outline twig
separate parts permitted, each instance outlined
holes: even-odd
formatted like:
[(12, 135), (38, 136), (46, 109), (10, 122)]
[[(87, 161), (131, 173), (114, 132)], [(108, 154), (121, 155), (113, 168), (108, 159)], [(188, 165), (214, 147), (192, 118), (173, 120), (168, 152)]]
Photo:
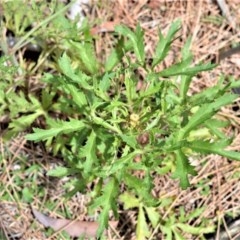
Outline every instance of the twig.
[(230, 24), (233, 29), (236, 30), (236, 23), (234, 19), (231, 15), (229, 8), (225, 1), (226, 0), (216, 0), (223, 14), (226, 18)]

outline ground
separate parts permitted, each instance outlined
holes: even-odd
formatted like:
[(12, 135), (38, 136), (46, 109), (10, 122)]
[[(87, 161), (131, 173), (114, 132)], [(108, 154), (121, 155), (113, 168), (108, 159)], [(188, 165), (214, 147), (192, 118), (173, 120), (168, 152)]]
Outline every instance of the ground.
[[(175, 19), (180, 18), (182, 22), (181, 36), (174, 42), (174, 47), (171, 53), (165, 61), (167, 67), (177, 56), (188, 36), (192, 36), (192, 43), (191, 47), (195, 62), (219, 62), (218, 66), (212, 71), (203, 73), (195, 78), (191, 88), (192, 93), (198, 92), (207, 87), (215, 85), (221, 74), (228, 76), (232, 75), (238, 79), (240, 75), (239, 53), (221, 59), (221, 53), (239, 44), (240, 40), (239, 30), (240, 22), (240, 4), (238, 0), (227, 1), (226, 5), (229, 11), (220, 8), (218, 1), (205, 0), (191, 1), (178, 0), (174, 1), (166, 0), (134, 1), (123, 0), (103, 1), (99, 4), (92, 2), (86, 12), (86, 17), (95, 25), (91, 33), (98, 36), (95, 46), (99, 59), (105, 54), (113, 43), (112, 31), (115, 25), (123, 23), (133, 29), (139, 22), (145, 31), (146, 37), (146, 48), (149, 54), (153, 52), (159, 29), (165, 34), (170, 25)], [(63, 185), (70, 179), (58, 179), (46, 177), (46, 171), (55, 166), (62, 164), (62, 160), (49, 154), (41, 144), (37, 146), (25, 140), (23, 134), (21, 134), (7, 143), (0, 142), (1, 160), (0, 183), (1, 181), (0, 204), (0, 210), (1, 214), (0, 225), (14, 239), (45, 239), (46, 230), (38, 222), (34, 221), (31, 210), (31, 205), (54, 217), (60, 217), (63, 212), (72, 219), (93, 220), (98, 215), (89, 217), (86, 210), (87, 197), (79, 193), (72, 198), (67, 200), (63, 198), (64, 192)], [(189, 190), (181, 190), (177, 181), (173, 180), (167, 176), (155, 179), (156, 183), (156, 191), (159, 196), (174, 200), (167, 210), (161, 213), (163, 220), (174, 211), (178, 211), (182, 206), (186, 212), (205, 206), (205, 208), (200, 217), (191, 222), (192, 226), (198, 225), (201, 218), (212, 219), (216, 225), (216, 239), (220, 239), (229, 229), (228, 220), (230, 216), (240, 216), (240, 184), (239, 180), (240, 162), (231, 161), (215, 155), (210, 155), (199, 159), (194, 159), (193, 163), (199, 170), (198, 175), (190, 179), (192, 186)], [(230, 149), (240, 151), (240, 122), (238, 101), (231, 106), (221, 109), (220, 117), (227, 118), (232, 124), (224, 130), (228, 136), (235, 136)], [(120, 211), (121, 220), (117, 228), (108, 233), (108, 239), (136, 239), (133, 230), (136, 223), (136, 211)], [(53, 233), (46, 239), (66, 239), (61, 233)], [(38, 190), (33, 197), (27, 190), (30, 185), (36, 185)], [(25, 191), (24, 198), (30, 197), (31, 201), (19, 197), (22, 191)], [(17, 171), (24, 164), (25, 173)], [(238, 239), (239, 231), (231, 239)], [(11, 199), (4, 199), (7, 194)], [(153, 237), (148, 239), (157, 239)], [(197, 237), (193, 239), (201, 239)]]

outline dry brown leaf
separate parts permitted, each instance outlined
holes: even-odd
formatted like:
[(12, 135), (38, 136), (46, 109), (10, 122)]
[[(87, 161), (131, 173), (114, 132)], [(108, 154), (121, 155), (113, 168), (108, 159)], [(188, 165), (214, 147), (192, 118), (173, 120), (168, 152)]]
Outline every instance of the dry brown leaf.
[[(96, 237), (97, 232), (99, 225), (97, 222), (79, 221), (74, 221), (66, 219), (58, 219), (50, 217), (47, 216), (34, 209), (32, 209), (32, 211), (35, 217), (40, 223), (44, 225), (44, 227), (50, 227), (54, 229), (54, 231), (59, 231), (63, 230), (67, 232), (70, 236), (75, 237), (83, 236), (90, 237)], [(117, 221), (110, 221), (109, 223), (111, 227), (116, 227), (118, 223)]]
[(91, 29), (91, 34), (94, 35), (98, 35), (96, 34), (106, 32), (110, 32), (114, 31), (115, 26), (119, 24), (120, 22), (116, 20), (117, 21), (111, 21), (105, 22), (99, 25), (98, 26)]
[(160, 2), (161, 4), (160, 0), (150, 0), (149, 4), (148, 2), (148, 7), (152, 8), (150, 9), (155, 9), (160, 7)]

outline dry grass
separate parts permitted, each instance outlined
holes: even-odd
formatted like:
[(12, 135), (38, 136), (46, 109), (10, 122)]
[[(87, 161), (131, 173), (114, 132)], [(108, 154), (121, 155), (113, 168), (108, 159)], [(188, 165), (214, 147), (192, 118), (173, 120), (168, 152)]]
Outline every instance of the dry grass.
[[(240, 38), (238, 26), (240, 22), (240, 4), (238, 0), (233, 0), (226, 2), (236, 22), (236, 29), (223, 17), (216, 2), (208, 0), (189, 1), (179, 0), (174, 1), (166, 0), (142, 0), (136, 1), (118, 0), (116, 1), (103, 1), (99, 4), (94, 3), (88, 17), (92, 23), (97, 22), (99, 27), (94, 28), (93, 32), (98, 34), (96, 42), (96, 48), (99, 58), (103, 58), (115, 42), (111, 32), (115, 23), (124, 23), (133, 29), (139, 21), (146, 32), (146, 48), (149, 54), (153, 53), (157, 38), (158, 28), (165, 34), (171, 23), (177, 18), (182, 19), (182, 29), (180, 38), (174, 44), (173, 50), (164, 63), (167, 66), (177, 58), (179, 52), (188, 36), (192, 36), (192, 44), (191, 48), (195, 57), (195, 62), (204, 61), (216, 61), (220, 50), (240, 42)], [(48, 155), (42, 146), (34, 146), (27, 144), (21, 136), (6, 145), (1, 144), (2, 163), (0, 181), (4, 186), (5, 192), (0, 193), (1, 202), (0, 207), (1, 218), (0, 223), (8, 232), (20, 239), (45, 239), (41, 226), (33, 220), (29, 204), (23, 204), (21, 200), (17, 198), (17, 192), (22, 191), (25, 185), (18, 187), (16, 176), (21, 179), (28, 178), (32, 181), (37, 181), (28, 184), (44, 185), (43, 195), (39, 196), (37, 192), (30, 204), (44, 211), (51, 201), (54, 205), (50, 212), (51, 216), (58, 216), (58, 212), (66, 212), (66, 207), (72, 218), (89, 219), (86, 215), (86, 198), (82, 194), (77, 195), (66, 203), (62, 196), (64, 191), (62, 187), (64, 182), (46, 177), (46, 171), (62, 161)], [(201, 217), (214, 220), (217, 224), (217, 239), (220, 239), (220, 223), (224, 221), (226, 214), (240, 215), (240, 184), (239, 180), (240, 162), (232, 162), (218, 156), (211, 155), (197, 160), (196, 164), (200, 174), (190, 180), (193, 187), (185, 191), (180, 190), (177, 182), (165, 176), (155, 179), (155, 194), (161, 198), (166, 197), (175, 199), (167, 211), (161, 213), (164, 219), (173, 211), (178, 211), (179, 207), (183, 206), (186, 212), (199, 207), (206, 206)], [(240, 78), (240, 66), (239, 55), (235, 55), (227, 59), (223, 59), (215, 70), (202, 74), (195, 78), (191, 88), (192, 92), (198, 92), (207, 87), (214, 85), (222, 73)], [(126, 212), (121, 212), (123, 221), (115, 231), (116, 237), (109, 233), (109, 239), (135, 239), (134, 233), (130, 232), (135, 223), (136, 213), (132, 211)], [(221, 117), (231, 120), (231, 126), (225, 130), (227, 134), (236, 136), (231, 149), (240, 150), (240, 121), (239, 114), (230, 107), (222, 109)], [(26, 176), (24, 172), (15, 170), (21, 163), (22, 156), (27, 156), (28, 163), (25, 170), (36, 164), (42, 167), (42, 171), (37, 172), (35, 178)], [(11, 202), (6, 201), (2, 198), (7, 191), (12, 198)], [(190, 225), (197, 225), (201, 221), (199, 217)], [(56, 239), (58, 235), (54, 234), (47, 239)], [(64, 239), (60, 234), (57, 239)], [(226, 231), (229, 227), (225, 223)], [(150, 239), (155, 239), (156, 234)], [(157, 234), (159, 240), (161, 235)], [(207, 190), (207, 194), (202, 193)], [(96, 219), (93, 215), (91, 219)]]

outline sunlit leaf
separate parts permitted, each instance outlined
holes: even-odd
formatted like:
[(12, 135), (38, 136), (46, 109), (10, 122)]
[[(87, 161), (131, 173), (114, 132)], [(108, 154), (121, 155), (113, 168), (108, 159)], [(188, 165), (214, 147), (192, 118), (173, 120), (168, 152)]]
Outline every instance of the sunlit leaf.
[(160, 219), (160, 215), (156, 208), (150, 207), (145, 207), (145, 209), (149, 219), (150, 219), (151, 223), (154, 228), (158, 225)]
[(176, 151), (176, 161), (177, 161), (176, 165), (176, 169), (174, 173), (172, 174), (172, 178), (176, 179), (177, 177), (180, 181), (180, 186), (184, 189), (185, 189), (190, 186), (189, 180), (188, 177), (189, 174), (194, 175), (198, 174), (197, 173), (194, 168), (194, 167), (190, 165), (189, 161), (182, 151), (183, 150), (180, 150)]
[(143, 32), (140, 26), (141, 25), (137, 25), (136, 30), (135, 32), (131, 31), (128, 27), (123, 25), (120, 25), (115, 28), (116, 31), (124, 36), (128, 37), (132, 43), (135, 55), (140, 63), (143, 64), (145, 59), (144, 45), (143, 36)]
[(92, 43), (84, 42), (78, 42), (70, 41), (70, 45), (72, 45), (77, 51), (78, 56), (81, 60), (83, 65), (85, 66), (86, 70), (92, 74), (94, 74), (98, 73), (99, 65), (95, 55), (95, 52)]
[(160, 30), (159, 33), (159, 38), (157, 46), (156, 51), (152, 65), (153, 67), (155, 66), (163, 60), (166, 56), (170, 49), (170, 47), (173, 41), (176, 34), (179, 30), (181, 26), (181, 24), (180, 20), (176, 20), (178, 21), (173, 22), (171, 26), (166, 37), (166, 39), (161, 32)]
[(231, 141), (230, 139), (222, 139), (224, 140), (213, 142), (213, 143), (209, 141), (202, 141), (200, 140), (191, 142), (188, 146), (193, 150), (200, 153), (207, 154), (217, 154), (230, 159), (240, 161), (240, 152), (232, 151), (223, 149), (230, 145)]
[(219, 111), (221, 107), (231, 103), (237, 98), (237, 96), (233, 94), (230, 94), (226, 93), (226, 94), (218, 98), (213, 102), (208, 104), (205, 104), (199, 108), (199, 110), (192, 116), (190, 118), (188, 122), (184, 128), (182, 129), (180, 134), (184, 136), (190, 132), (193, 129), (197, 127), (204, 122), (209, 119)]
[(119, 199), (122, 203), (123, 201), (124, 207), (124, 209), (128, 209), (138, 207), (140, 203), (139, 199), (134, 196), (131, 194), (127, 192), (124, 192), (124, 193), (120, 195)]
[(33, 128), (34, 132), (34, 133), (28, 134), (24, 137), (28, 140), (37, 141), (43, 140), (47, 140), (49, 138), (54, 137), (61, 133), (69, 133), (77, 131), (79, 131), (85, 127), (85, 124), (81, 121), (73, 119), (70, 119), (70, 121), (60, 121), (58, 122), (56, 127), (53, 127), (49, 129), (43, 129)]
[(150, 236), (150, 232), (148, 226), (148, 224), (147, 224), (143, 208), (142, 204), (141, 206), (140, 204), (139, 209), (137, 223), (137, 227), (136, 231), (137, 237), (136, 235), (137, 239), (138, 240), (145, 240), (147, 236), (148, 237)]

